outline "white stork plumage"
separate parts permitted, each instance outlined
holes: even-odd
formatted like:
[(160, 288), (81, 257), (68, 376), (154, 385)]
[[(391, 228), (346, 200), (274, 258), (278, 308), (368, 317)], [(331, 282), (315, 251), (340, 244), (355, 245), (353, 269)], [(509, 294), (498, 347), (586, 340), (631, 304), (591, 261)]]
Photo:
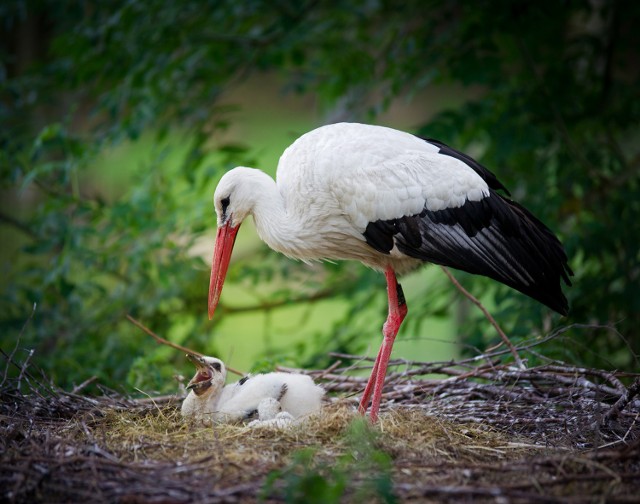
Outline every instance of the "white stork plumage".
[(352, 123), (339, 123), (321, 127), (302, 136), (285, 150), (278, 163), (276, 182), (261, 170), (243, 167), (234, 168), (222, 177), (215, 191), (214, 201), (218, 225), (209, 291), (209, 319), (213, 315), (219, 300), (239, 224), (252, 214), (259, 237), (271, 248), (293, 258), (305, 261), (353, 259), (385, 273), (389, 306), (388, 317), (383, 327), (383, 341), (360, 403), (360, 410), (364, 415), (371, 399), (370, 419), (377, 419), (386, 371), (394, 340), (407, 311), (404, 296), (396, 275), (409, 272), (426, 261), (490, 277), (520, 291), (562, 314), (568, 313), (568, 303), (561, 290), (560, 278), (569, 286), (571, 272), (561, 243), (548, 228), (523, 207), (495, 192), (505, 188), (492, 173), (470, 157), (439, 142), (385, 127)]

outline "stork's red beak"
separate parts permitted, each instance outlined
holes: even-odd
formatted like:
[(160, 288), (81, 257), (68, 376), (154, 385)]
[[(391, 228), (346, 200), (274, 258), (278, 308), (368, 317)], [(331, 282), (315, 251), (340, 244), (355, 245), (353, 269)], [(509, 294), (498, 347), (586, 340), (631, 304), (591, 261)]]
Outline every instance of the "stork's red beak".
[(224, 282), (227, 272), (231, 255), (235, 241), (240, 225), (233, 227), (232, 227), (229, 221), (218, 229), (215, 244), (211, 273), (208, 302), (208, 315), (210, 320), (212, 318), (219, 301)]

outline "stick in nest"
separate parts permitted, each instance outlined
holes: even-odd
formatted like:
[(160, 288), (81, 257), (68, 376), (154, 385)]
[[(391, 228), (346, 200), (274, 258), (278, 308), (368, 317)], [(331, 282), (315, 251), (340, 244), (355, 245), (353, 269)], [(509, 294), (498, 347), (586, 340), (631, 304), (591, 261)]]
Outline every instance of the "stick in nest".
[[(168, 346), (186, 353), (202, 357), (205, 355), (201, 353), (180, 345), (169, 341), (159, 336), (153, 332), (148, 328), (128, 314), (127, 313), (126, 317), (130, 322), (151, 336), (159, 343)], [(245, 376), (246, 373), (243, 373), (235, 369), (225, 365), (226, 369), (231, 372), (240, 376)]]

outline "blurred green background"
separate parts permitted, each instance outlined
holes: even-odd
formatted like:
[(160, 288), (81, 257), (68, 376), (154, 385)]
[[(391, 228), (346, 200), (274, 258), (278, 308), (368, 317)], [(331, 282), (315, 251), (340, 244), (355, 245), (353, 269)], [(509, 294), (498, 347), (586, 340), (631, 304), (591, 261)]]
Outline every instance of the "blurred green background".
[[(387, 307), (383, 277), (355, 263), (302, 265), (267, 250), (249, 225), (243, 226), (215, 321), (206, 320), (206, 298), (215, 225), (212, 196), (218, 178), (235, 165), (256, 166), (274, 175), (280, 153), (298, 136), (319, 125), (340, 120), (378, 123), (439, 139), (476, 157), (497, 175), (516, 198), (560, 235), (576, 274), (573, 288), (566, 289), (573, 311), (564, 319), (516, 292), (488, 280), (456, 273), (459, 280), (484, 302), (514, 341), (535, 341), (558, 329), (562, 333), (539, 348), (539, 359), (559, 359), (586, 365), (637, 370), (640, 347), (640, 96), (640, 36), (632, 23), (640, 14), (638, 2), (410, 1), (405, 2), (169, 1), (54, 2), (44, 1), (6, 1), (1, 4), (0, 131), (2, 276), (0, 347), (19, 361), (29, 358), (61, 386), (72, 387), (95, 375), (98, 383), (130, 393), (176, 390), (174, 375), (192, 373), (181, 352), (158, 345), (124, 319), (128, 312), (164, 338), (222, 358), (238, 369), (268, 369), (277, 364), (316, 367), (330, 364), (329, 350), (376, 355)], [(443, 360), (477, 352), (498, 341), (494, 329), (460, 295), (437, 267), (426, 267), (403, 280), (410, 313), (399, 334), (393, 357), (415, 360)]]

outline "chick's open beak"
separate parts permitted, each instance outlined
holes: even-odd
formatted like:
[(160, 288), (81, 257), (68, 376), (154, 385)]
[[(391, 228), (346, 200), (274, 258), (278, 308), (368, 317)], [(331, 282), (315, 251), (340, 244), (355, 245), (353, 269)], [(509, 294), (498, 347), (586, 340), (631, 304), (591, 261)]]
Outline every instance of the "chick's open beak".
[(186, 387), (187, 390), (192, 390), (197, 393), (202, 392), (211, 385), (212, 376), (206, 363), (203, 358), (194, 354), (186, 354), (187, 358), (196, 366), (196, 374), (189, 382)]

